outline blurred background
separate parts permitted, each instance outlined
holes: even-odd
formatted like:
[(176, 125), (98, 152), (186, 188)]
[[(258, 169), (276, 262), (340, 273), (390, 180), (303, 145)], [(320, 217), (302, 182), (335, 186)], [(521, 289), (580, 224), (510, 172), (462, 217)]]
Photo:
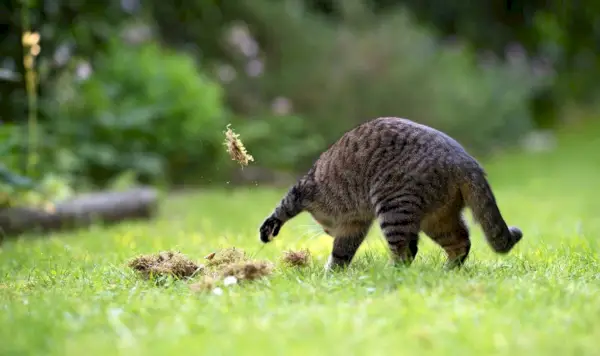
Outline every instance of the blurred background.
[[(460, 140), (478, 159), (506, 149), (530, 150), (547, 148), (554, 128), (571, 124), (585, 112), (595, 112), (599, 86), (600, 1), (565, 2), (556, 0), (506, 1), (387, 0), (186, 0), (116, 0), (94, 1), (72, 0), (3, 0), (0, 5), (0, 144), (4, 193), (28, 182), (51, 182), (67, 191), (106, 188), (125, 182), (163, 185), (167, 187), (250, 184), (275, 184), (304, 171), (323, 150), (349, 128), (378, 116), (402, 116), (437, 128)], [(229, 158), (223, 145), (225, 128), (230, 123), (256, 161), (243, 169)]]

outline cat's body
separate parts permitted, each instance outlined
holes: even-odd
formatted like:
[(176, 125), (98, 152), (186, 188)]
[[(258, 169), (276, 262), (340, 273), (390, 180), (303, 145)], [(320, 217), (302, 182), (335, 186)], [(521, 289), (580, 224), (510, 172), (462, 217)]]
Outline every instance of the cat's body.
[(468, 206), (481, 226), (491, 247), (498, 253), (508, 253), (523, 235), (517, 227), (508, 227), (502, 217), (481, 166), (454, 139), (432, 128), (399, 118), (379, 118), (360, 125), (349, 131), (320, 156), (313, 166), (287, 193), (273, 212), (263, 223), (260, 229), (261, 241), (267, 242), (277, 235), (282, 224), (304, 211), (309, 212), (328, 234), (334, 237), (333, 247), (327, 268), (349, 264), (368, 232), (374, 220), (378, 221), (395, 260), (406, 263), (412, 262), (418, 251), (418, 233), (422, 231), (440, 245), (447, 252), (449, 268), (462, 265), (470, 251), (469, 233), (462, 216), (463, 207)]

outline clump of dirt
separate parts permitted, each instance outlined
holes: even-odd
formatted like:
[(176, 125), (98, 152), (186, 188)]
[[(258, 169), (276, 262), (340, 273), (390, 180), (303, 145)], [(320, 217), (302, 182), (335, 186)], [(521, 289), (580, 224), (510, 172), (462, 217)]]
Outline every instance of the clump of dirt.
[(198, 272), (202, 270), (205, 266), (197, 264), (179, 252), (175, 251), (163, 251), (156, 254), (138, 256), (129, 262), (128, 266), (138, 272), (146, 278), (170, 275), (177, 278), (182, 278), (191, 277)]
[(229, 265), (241, 261), (247, 260), (247, 257), (244, 251), (241, 250), (234, 247), (229, 248), (216, 252), (214, 252), (205, 257), (209, 261), (206, 263), (207, 267), (216, 268), (226, 265)]
[(232, 247), (211, 253), (205, 257), (207, 261), (205, 265), (196, 264), (179, 252), (166, 251), (150, 255), (143, 255), (135, 258), (129, 262), (129, 266), (145, 277), (156, 277), (170, 275), (180, 278), (191, 277), (201, 277), (188, 286), (192, 291), (197, 292), (215, 291), (220, 283), (225, 286), (245, 281), (252, 281), (270, 275), (273, 270), (273, 264), (266, 261), (250, 260), (243, 250)]
[(309, 249), (304, 249), (297, 251), (288, 250), (290, 251), (285, 251), (282, 260), (283, 263), (289, 266), (299, 267), (303, 267), (308, 265), (310, 261), (310, 257), (311, 255)]
[(243, 166), (247, 166), (250, 161), (254, 161), (253, 156), (248, 153), (245, 147), (242, 142), (239, 138), (239, 134), (234, 133), (232, 129), (227, 124), (227, 130), (225, 133), (226, 138), (224, 143), (231, 158), (239, 163)]
[(267, 276), (271, 274), (273, 270), (273, 266), (271, 263), (264, 261), (244, 261), (240, 262), (231, 264), (224, 266), (220, 273), (223, 277), (234, 276), (238, 281), (251, 280), (255, 280)]
[[(253, 281), (267, 276), (271, 274), (273, 270), (273, 266), (271, 263), (264, 261), (243, 261), (230, 264), (223, 264), (217, 269), (212, 271), (208, 271), (201, 279), (189, 286), (192, 291), (200, 293), (215, 291), (231, 284), (237, 284), (246, 281)], [(231, 278), (233, 279), (228, 282), (227, 280)]]

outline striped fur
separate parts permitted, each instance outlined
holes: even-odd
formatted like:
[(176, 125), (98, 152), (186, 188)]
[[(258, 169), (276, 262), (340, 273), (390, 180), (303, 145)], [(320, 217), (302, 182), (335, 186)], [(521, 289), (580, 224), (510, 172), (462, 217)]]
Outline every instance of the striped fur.
[(334, 238), (332, 250), (326, 268), (347, 267), (376, 219), (383, 233), (396, 263), (411, 264), (418, 251), (418, 235), (421, 230), (443, 248), (447, 255), (447, 268), (460, 267), (469, 254), (471, 244), (468, 229), (462, 217), (463, 207), (469, 207), (483, 230), (490, 247), (498, 253), (506, 254), (522, 239), (522, 232), (516, 227), (508, 227), (499, 210), (483, 169), (456, 141), (440, 131), (405, 119), (388, 117), (375, 119), (362, 124), (349, 131), (320, 156), (313, 166), (288, 192), (260, 228), (260, 239), (266, 243), (279, 233), (281, 226), (301, 212), (309, 212), (328, 234)]

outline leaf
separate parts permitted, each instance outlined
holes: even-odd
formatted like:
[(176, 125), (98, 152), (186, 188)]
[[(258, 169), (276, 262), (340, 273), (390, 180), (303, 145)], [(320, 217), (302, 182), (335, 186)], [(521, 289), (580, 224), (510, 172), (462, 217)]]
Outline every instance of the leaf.
[(15, 187), (22, 188), (31, 188), (35, 186), (34, 181), (28, 178), (15, 173), (11, 171), (2, 164), (0, 164), (0, 179), (5, 183)]

